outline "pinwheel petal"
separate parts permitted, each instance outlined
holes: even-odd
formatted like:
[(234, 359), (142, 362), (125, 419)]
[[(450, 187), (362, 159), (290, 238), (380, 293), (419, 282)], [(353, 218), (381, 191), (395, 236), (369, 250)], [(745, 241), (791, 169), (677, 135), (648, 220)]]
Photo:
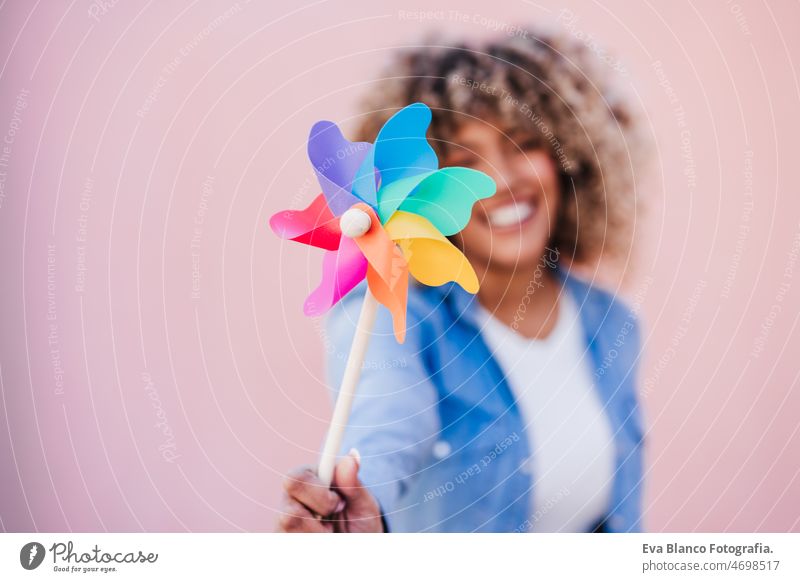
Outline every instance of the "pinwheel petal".
[(341, 233), (338, 219), (334, 217), (326, 202), (325, 195), (319, 194), (308, 207), (302, 210), (287, 210), (276, 213), (269, 220), (270, 227), (277, 236), (332, 251), (339, 248)]
[(353, 192), (360, 198), (372, 206), (377, 206), (376, 194), (378, 187), (378, 181), (385, 186), (397, 180), (418, 174), (438, 169), (438, 159), (433, 149), (427, 141), (426, 132), (431, 120), (431, 112), (428, 106), (423, 103), (414, 103), (395, 113), (384, 125), (377, 135), (374, 146), (366, 156), (358, 170), (353, 185)]
[(360, 200), (351, 193), (352, 183), (359, 168), (373, 148), (372, 144), (365, 142), (351, 142), (345, 138), (336, 124), (329, 121), (319, 121), (312, 127), (308, 142), (308, 155), (329, 205), (334, 214), (338, 216)]
[(409, 271), (419, 282), (431, 286), (437, 286), (453, 281), (470, 293), (475, 294), (479, 288), (479, 282), (474, 270), (462, 252), (438, 231), (431, 222), (419, 215), (398, 210), (384, 226), (386, 232), (390, 238), (398, 243), (408, 264)]
[(343, 236), (338, 251), (328, 251), (323, 258), (323, 273), (321, 283), (307, 298), (304, 304), (304, 313), (308, 316), (319, 316), (324, 314), (344, 296), (366, 277), (368, 263), (362, 252), (352, 239)]
[(474, 203), (478, 200), (490, 197), (496, 192), (495, 180), (482, 172), (468, 168), (458, 167), (447, 167), (425, 175), (404, 198), (399, 185), (384, 195), (383, 189), (378, 193), (380, 214), (384, 223), (388, 221), (394, 211), (399, 210), (415, 213), (426, 218), (445, 236), (450, 236), (462, 230), (470, 220)]
[(392, 215), (425, 178), (433, 174), (433, 172), (425, 172), (416, 175), (400, 179), (380, 188), (377, 193), (377, 212), (382, 224), (386, 224)]
[(401, 251), (388, 235), (380, 223), (376, 214), (368, 205), (361, 203), (356, 206), (369, 214), (373, 224), (367, 233), (354, 240), (368, 262), (367, 279), (370, 291), (380, 303), (387, 307), (392, 314), (395, 337), (399, 343), (404, 343), (406, 328), (406, 314), (408, 279), (408, 265)]

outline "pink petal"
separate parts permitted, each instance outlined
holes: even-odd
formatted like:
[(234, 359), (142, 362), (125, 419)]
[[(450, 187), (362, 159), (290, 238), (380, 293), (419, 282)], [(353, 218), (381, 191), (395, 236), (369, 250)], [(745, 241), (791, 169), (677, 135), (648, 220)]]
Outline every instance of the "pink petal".
[(321, 283), (307, 298), (304, 305), (304, 313), (308, 316), (319, 316), (324, 314), (344, 296), (365, 278), (368, 264), (367, 260), (353, 240), (347, 237), (342, 237), (338, 251), (326, 252), (323, 262), (323, 274)]

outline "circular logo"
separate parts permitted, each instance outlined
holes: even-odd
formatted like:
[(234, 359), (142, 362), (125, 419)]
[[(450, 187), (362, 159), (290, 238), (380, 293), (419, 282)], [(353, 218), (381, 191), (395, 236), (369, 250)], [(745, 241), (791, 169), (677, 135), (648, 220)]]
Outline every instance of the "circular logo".
[(45, 557), (45, 549), (43, 545), (37, 542), (29, 542), (23, 546), (20, 552), (20, 562), (23, 568), (27, 570), (32, 570), (38, 567), (43, 561)]

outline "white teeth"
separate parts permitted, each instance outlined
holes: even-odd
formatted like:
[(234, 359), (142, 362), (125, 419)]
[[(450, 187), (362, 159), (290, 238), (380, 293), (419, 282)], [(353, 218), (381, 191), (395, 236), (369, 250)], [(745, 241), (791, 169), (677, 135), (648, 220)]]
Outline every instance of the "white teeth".
[(532, 204), (528, 202), (518, 202), (509, 204), (498, 208), (488, 212), (488, 218), (491, 225), (502, 228), (512, 226), (521, 223), (533, 214), (534, 208)]

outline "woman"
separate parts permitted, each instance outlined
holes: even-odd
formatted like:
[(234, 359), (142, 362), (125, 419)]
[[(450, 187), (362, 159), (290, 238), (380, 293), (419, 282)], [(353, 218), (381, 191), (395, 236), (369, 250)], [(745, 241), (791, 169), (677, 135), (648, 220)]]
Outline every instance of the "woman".
[[(479, 47), (419, 48), (403, 54), (392, 67), (364, 121), (359, 138), (369, 140), (396, 109), (420, 100), (434, 110), (430, 136), (442, 165), (468, 166), (489, 173), (499, 186), (496, 195), (476, 205), (470, 224), (452, 241), (463, 249), (482, 283), (476, 297), (453, 284), (434, 288), (414, 285), (409, 291), (407, 340), (397, 345), (387, 310), (380, 310), (361, 378), (344, 450), (353, 449), (338, 463), (331, 491), (321, 486), (312, 468), (299, 469), (288, 476), (279, 530), (318, 532), (445, 531), (635, 531), (641, 528), (642, 428), (635, 390), (640, 334), (634, 314), (612, 295), (574, 277), (572, 267), (593, 267), (606, 257), (628, 259), (635, 207), (632, 152), (640, 152), (633, 114), (613, 94), (586, 47), (557, 37), (524, 35)], [(361, 285), (330, 313), (327, 324), (333, 354), (326, 363), (329, 385), (338, 387), (347, 353), (364, 290)]]

